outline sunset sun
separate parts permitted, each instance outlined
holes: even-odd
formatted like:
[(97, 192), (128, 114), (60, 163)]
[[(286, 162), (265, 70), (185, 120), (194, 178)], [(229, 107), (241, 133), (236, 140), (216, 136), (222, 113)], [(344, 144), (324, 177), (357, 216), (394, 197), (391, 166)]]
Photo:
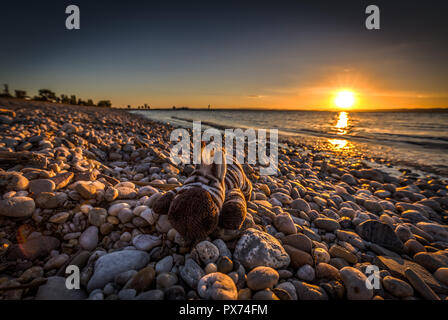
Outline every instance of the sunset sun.
[(355, 97), (353, 92), (351, 91), (346, 90), (338, 92), (334, 100), (335, 105), (340, 108), (344, 108), (345, 109), (350, 108), (354, 105), (355, 101)]

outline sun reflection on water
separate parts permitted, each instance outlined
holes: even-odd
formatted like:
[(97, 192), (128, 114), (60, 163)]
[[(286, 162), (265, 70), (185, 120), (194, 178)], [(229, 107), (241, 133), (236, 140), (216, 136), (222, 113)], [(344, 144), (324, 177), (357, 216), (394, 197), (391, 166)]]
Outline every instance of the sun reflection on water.
[(347, 147), (348, 141), (343, 139), (330, 139), (328, 140), (331, 145), (334, 149), (345, 149)]
[[(347, 134), (348, 133), (349, 121), (349, 117), (347, 112), (343, 111), (339, 113), (337, 122), (335, 126), (336, 132), (337, 135), (342, 136)], [(350, 145), (348, 141), (349, 140), (341, 139), (328, 139), (331, 148), (337, 151), (338, 150), (343, 150), (350, 149)]]
[(348, 133), (348, 129), (347, 131), (349, 118), (348, 115), (348, 113), (343, 111), (339, 113), (339, 117), (336, 125), (335, 126), (336, 130), (337, 128), (337, 134), (340, 135), (344, 135)]

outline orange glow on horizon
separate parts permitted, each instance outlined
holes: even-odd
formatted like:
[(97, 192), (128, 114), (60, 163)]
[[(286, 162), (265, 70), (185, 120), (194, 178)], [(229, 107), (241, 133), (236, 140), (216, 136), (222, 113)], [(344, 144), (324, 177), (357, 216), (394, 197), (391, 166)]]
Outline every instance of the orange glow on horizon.
[(133, 108), (148, 102), (152, 109), (172, 109), (172, 106), (181, 107), (185, 106), (194, 109), (206, 109), (210, 103), (212, 109), (249, 109), (338, 111), (358, 111), (400, 109), (448, 108), (448, 96), (442, 92), (435, 91), (395, 89), (379, 79), (355, 71), (345, 72), (339, 68), (334, 71), (322, 74), (311, 81), (303, 84), (299, 82), (286, 84), (276, 87), (263, 87), (245, 92), (239, 89), (231, 88), (222, 88), (223, 92), (218, 94), (204, 93), (199, 94), (192, 92), (187, 93), (170, 91), (148, 95), (147, 92), (138, 102), (133, 99), (139, 94), (135, 93), (131, 98), (121, 93), (118, 99), (112, 99), (113, 107), (126, 107), (129, 103)]

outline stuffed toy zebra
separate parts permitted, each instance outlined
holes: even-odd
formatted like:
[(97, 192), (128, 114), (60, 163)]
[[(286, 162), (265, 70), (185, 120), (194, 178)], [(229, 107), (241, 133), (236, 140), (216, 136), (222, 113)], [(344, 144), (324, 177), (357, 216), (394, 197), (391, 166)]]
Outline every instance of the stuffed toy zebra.
[(167, 192), (154, 204), (153, 209), (156, 214), (168, 214), (168, 218), (173, 227), (185, 238), (189, 240), (200, 240), (205, 238), (219, 226), (226, 229), (239, 229), (245, 220), (247, 212), (247, 203), (250, 199), (252, 191), (252, 184), (245, 174), (242, 167), (233, 156), (232, 163), (227, 163), (225, 149), (220, 150), (218, 157), (222, 160), (218, 163), (207, 161), (203, 148), (201, 162), (187, 179), (182, 186)]

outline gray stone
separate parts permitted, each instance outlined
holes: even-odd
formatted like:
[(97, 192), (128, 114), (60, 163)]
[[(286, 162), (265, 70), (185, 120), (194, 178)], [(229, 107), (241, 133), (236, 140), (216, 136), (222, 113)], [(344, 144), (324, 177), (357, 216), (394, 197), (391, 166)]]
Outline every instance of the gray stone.
[(165, 233), (169, 231), (172, 227), (172, 226), (168, 219), (168, 215), (160, 215), (156, 224), (156, 228), (158, 232)]
[(63, 277), (49, 277), (47, 283), (40, 286), (37, 292), (35, 299), (38, 300), (83, 300), (87, 298), (87, 295), (83, 289), (71, 290), (66, 288), (66, 279)]
[(274, 226), (281, 232), (282, 232), (287, 235), (297, 233), (297, 229), (290, 215), (286, 213), (284, 213), (276, 216), (274, 220)]
[(67, 194), (63, 192), (40, 192), (35, 198), (35, 202), (38, 208), (39, 207), (45, 209), (54, 209), (59, 207), (63, 205), (63, 204), (67, 199)]
[[(179, 285), (175, 285), (165, 290), (164, 294), (164, 298), (167, 300), (185, 300), (185, 288)], [(191, 291), (189, 292), (193, 292), (195, 291)]]
[(347, 173), (342, 175), (341, 180), (342, 181), (350, 185), (356, 185), (357, 183), (356, 179), (350, 174)]
[(81, 196), (82, 198), (87, 199), (93, 199), (95, 198), (97, 189), (96, 189), (95, 185), (88, 181), (81, 181), (76, 184), (75, 189)]
[(310, 284), (303, 282), (294, 280), (290, 282), (295, 286), (299, 300), (328, 300), (328, 296), (325, 291), (324, 289), (319, 286)]
[(88, 300), (104, 300), (104, 293), (99, 289), (97, 289), (93, 291), (89, 294)]
[(205, 273), (199, 265), (192, 259), (186, 259), (185, 264), (180, 271), (180, 275), (183, 280), (192, 288), (196, 288), (198, 281), (203, 277)]
[(422, 252), (415, 254), (414, 258), (414, 261), (421, 265), (431, 272), (435, 272), (437, 269), (441, 268), (448, 267), (448, 255), (446, 252), (445, 254), (441, 251), (437, 252)]
[(425, 232), (431, 235), (434, 239), (435, 240), (446, 242), (448, 243), (448, 228), (447, 226), (443, 226), (439, 224), (435, 223), (419, 222), (418, 224), (417, 222), (417, 227), (421, 229)]
[(118, 212), (118, 219), (119, 219), (121, 223), (125, 224), (131, 221), (134, 216), (132, 210), (128, 208), (124, 208)]
[(440, 298), (428, 285), (419, 275), (410, 268), (406, 268), (405, 271), (405, 276), (416, 290), (418, 292), (427, 300), (441, 300)]
[(29, 191), (33, 193), (33, 194), (37, 194), (41, 192), (50, 192), (54, 191), (56, 186), (54, 182), (52, 180), (48, 179), (38, 179), (34, 180), (31, 180), (29, 184)]
[(289, 205), (293, 208), (298, 210), (303, 211), (306, 213), (308, 213), (312, 210), (311, 209), (309, 205), (305, 200), (301, 199), (296, 199)]
[(166, 272), (170, 272), (173, 266), (173, 262), (174, 260), (172, 256), (167, 256), (165, 257), (156, 263), (155, 270), (157, 274), (163, 273)]
[(318, 218), (314, 220), (314, 223), (316, 227), (330, 232), (333, 232), (341, 228), (340, 227), (339, 223), (336, 220), (328, 218)]
[(365, 200), (363, 206), (369, 211), (373, 213), (378, 214), (382, 212), (383, 210), (383, 209), (379, 202), (375, 200)]
[(29, 186), (29, 180), (21, 174), (17, 172), (0, 172), (0, 189), (5, 188), (7, 192), (8, 191), (18, 191), (27, 190)]
[(307, 264), (302, 266), (297, 270), (296, 276), (300, 279), (308, 282), (312, 282), (315, 278), (315, 271), (312, 266), (311, 266)]
[(136, 296), (136, 290), (134, 289), (121, 289), (118, 294), (118, 298), (121, 300), (133, 300)]
[(366, 283), (367, 278), (365, 274), (364, 274), (359, 270), (352, 267), (345, 267), (340, 270), (340, 274), (344, 283), (347, 293), (347, 298), (350, 300), (371, 300), (373, 296), (373, 289), (367, 288)]
[(218, 259), (219, 255), (219, 249), (212, 243), (208, 241), (202, 241), (196, 245), (196, 249), (199, 256), (199, 257), (204, 264), (205, 265), (206, 265), (211, 262), (215, 262)]
[(165, 272), (160, 274), (159, 274), (156, 279), (156, 285), (157, 289), (165, 290), (170, 287), (174, 286), (178, 281), (178, 278), (176, 274), (174, 273), (169, 272)]
[(221, 256), (226, 256), (230, 259), (232, 259), (232, 254), (228, 248), (225, 242), (221, 239), (217, 239), (213, 241), (213, 244), (218, 248), (220, 257)]
[(394, 231), (390, 226), (386, 224), (376, 220), (366, 220), (357, 226), (356, 230), (359, 235), (365, 240), (373, 242), (390, 250), (398, 252), (402, 252), (403, 248), (403, 244)]
[(282, 244), (287, 245), (293, 246), (294, 248), (299, 249), (306, 252), (311, 253), (312, 247), (312, 242), (310, 238), (303, 234), (295, 234), (293, 235), (289, 235), (281, 239), (282, 243)]
[(161, 245), (162, 241), (159, 237), (153, 235), (145, 234), (140, 234), (136, 236), (135, 236), (132, 242), (135, 247), (139, 250), (146, 251), (148, 251), (157, 246)]
[(63, 173), (62, 173), (50, 178), (51, 182), (52, 180), (55, 185), (55, 190), (63, 188), (68, 185), (74, 176), (74, 173), (72, 172), (65, 172)]
[(127, 270), (118, 274), (114, 277), (114, 282), (119, 286), (124, 286), (131, 278), (137, 274), (137, 271), (135, 270)]
[(110, 253), (102, 256), (96, 261), (93, 275), (88, 283), (87, 288), (89, 292), (95, 289), (104, 287), (107, 283), (112, 281), (115, 277), (117, 275), (125, 271), (135, 269), (142, 269), (149, 261), (149, 255), (145, 252), (137, 250), (123, 250), (116, 252)]
[(69, 259), (69, 256), (66, 254), (61, 254), (56, 256), (55, 256), (50, 259), (46, 262), (44, 266), (44, 270), (58, 269), (59, 268)]
[(28, 197), (14, 197), (7, 199), (0, 201), (0, 215), (10, 217), (14, 217), (18, 218), (27, 217), (31, 216), (34, 211), (35, 207), (35, 203), (33, 199)]
[(155, 290), (151, 290), (144, 292), (140, 294), (136, 297), (136, 300), (163, 300), (164, 296), (164, 292), (160, 290), (156, 289)]
[(246, 230), (237, 243), (234, 253), (234, 257), (240, 261), (246, 268), (251, 269), (260, 266), (265, 266), (273, 268), (280, 268), (288, 266), (290, 262), (290, 257), (277, 239), (266, 233), (251, 228)]
[(298, 299), (297, 292), (294, 286), (291, 282), (285, 281), (287, 282), (283, 282), (275, 286), (275, 288), (280, 289), (287, 291), (293, 301)]
[(276, 270), (269, 267), (260, 266), (253, 269), (248, 273), (246, 281), (249, 288), (253, 290), (260, 290), (268, 288), (272, 289), (277, 283), (279, 279), (279, 275)]
[(95, 226), (90, 226), (82, 233), (79, 239), (79, 243), (81, 247), (82, 248), (86, 250), (90, 251), (96, 248), (98, 244), (98, 228)]
[(432, 289), (437, 292), (444, 293), (448, 293), (448, 289), (440, 284), (425, 268), (414, 262), (397, 257), (377, 256), (373, 262), (382, 269), (386, 269), (390, 272), (392, 276), (403, 279), (406, 279), (405, 270), (410, 269)]
[(238, 296), (237, 289), (233, 280), (227, 275), (219, 272), (215, 272), (204, 276), (200, 280), (198, 284), (197, 289), (199, 296), (204, 299), (221, 300), (237, 300)]
[(388, 291), (393, 295), (397, 297), (403, 298), (411, 296), (415, 293), (412, 287), (407, 283), (406, 282), (394, 277), (390, 276), (386, 276), (383, 280), (383, 284), (386, 290)]
[[(269, 289), (265, 289), (258, 291), (252, 296), (252, 300), (260, 300), (265, 301), (276, 300), (280, 300), (280, 298), (275, 294), (273, 290)], [(276, 290), (277, 292), (280, 290)]]

